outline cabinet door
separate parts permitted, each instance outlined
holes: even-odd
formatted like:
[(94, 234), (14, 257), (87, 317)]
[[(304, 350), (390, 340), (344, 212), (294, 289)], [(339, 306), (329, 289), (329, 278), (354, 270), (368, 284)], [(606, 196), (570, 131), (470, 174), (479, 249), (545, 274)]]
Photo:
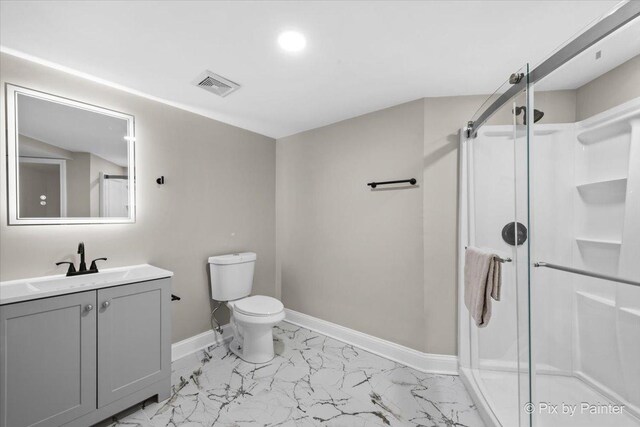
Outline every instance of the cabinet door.
[(98, 290), (98, 406), (102, 407), (129, 394), (142, 389), (170, 374), (170, 279), (160, 279)]
[(96, 409), (96, 291), (91, 291), (0, 306), (0, 427), (45, 426), (59, 426)]

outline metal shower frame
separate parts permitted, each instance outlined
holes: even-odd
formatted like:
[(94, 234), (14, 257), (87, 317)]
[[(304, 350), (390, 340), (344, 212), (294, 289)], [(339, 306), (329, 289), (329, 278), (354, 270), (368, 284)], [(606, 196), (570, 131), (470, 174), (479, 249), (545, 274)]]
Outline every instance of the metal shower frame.
[(596, 43), (623, 26), (640, 16), (640, 1), (627, 1), (584, 32), (561, 48), (529, 73), (528, 79), (522, 79), (523, 75), (513, 74), (510, 79), (511, 87), (499, 97), (481, 113), (477, 120), (468, 122), (466, 130), (467, 138), (475, 138), (480, 127), (484, 125), (490, 117), (506, 103), (527, 87), (527, 85), (539, 81)]

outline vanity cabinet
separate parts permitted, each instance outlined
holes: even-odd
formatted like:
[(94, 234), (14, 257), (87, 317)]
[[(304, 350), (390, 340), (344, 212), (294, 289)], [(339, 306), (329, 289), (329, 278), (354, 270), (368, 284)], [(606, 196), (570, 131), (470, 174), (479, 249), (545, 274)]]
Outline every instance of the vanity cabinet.
[(0, 307), (0, 369), (2, 374), (1, 383), (0, 424), (4, 427), (42, 426), (55, 426), (62, 425), (95, 410), (96, 392), (96, 303), (96, 291), (80, 293), (19, 303)]
[(4, 305), (0, 306), (0, 427), (53, 426), (63, 425), (88, 427), (156, 394), (160, 401), (170, 396), (170, 278), (159, 279)]
[(169, 326), (170, 318), (170, 291), (168, 286), (163, 286), (157, 281), (153, 281), (98, 290), (98, 341), (98, 407), (103, 407), (170, 375), (170, 351), (162, 351), (164, 347), (170, 346)]

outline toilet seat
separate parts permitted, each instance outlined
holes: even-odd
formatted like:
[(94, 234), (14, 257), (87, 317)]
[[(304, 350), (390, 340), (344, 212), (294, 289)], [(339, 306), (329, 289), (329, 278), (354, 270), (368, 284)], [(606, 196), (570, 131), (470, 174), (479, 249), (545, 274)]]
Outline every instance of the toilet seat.
[(259, 295), (255, 295), (231, 302), (230, 303), (234, 311), (248, 316), (257, 317), (266, 317), (276, 315), (280, 313), (285, 309), (281, 301), (271, 297)]

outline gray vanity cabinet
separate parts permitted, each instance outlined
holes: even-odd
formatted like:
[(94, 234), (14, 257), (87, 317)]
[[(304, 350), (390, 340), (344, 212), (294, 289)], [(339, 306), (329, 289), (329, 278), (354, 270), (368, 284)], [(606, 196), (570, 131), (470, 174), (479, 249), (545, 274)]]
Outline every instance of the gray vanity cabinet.
[(153, 396), (160, 401), (170, 397), (171, 350), (170, 333), (170, 278), (162, 278), (29, 301), (0, 305), (0, 427), (56, 427), (61, 426), (88, 427)]
[(162, 350), (170, 347), (169, 325), (170, 319), (170, 291), (169, 278), (153, 281), (102, 289), (98, 291), (98, 406), (102, 407), (134, 392), (142, 389), (170, 375), (170, 352)]
[(0, 306), (0, 371), (2, 375), (0, 379), (0, 427), (45, 426), (59, 426), (95, 410), (96, 394), (96, 291), (88, 291), (74, 294)]

